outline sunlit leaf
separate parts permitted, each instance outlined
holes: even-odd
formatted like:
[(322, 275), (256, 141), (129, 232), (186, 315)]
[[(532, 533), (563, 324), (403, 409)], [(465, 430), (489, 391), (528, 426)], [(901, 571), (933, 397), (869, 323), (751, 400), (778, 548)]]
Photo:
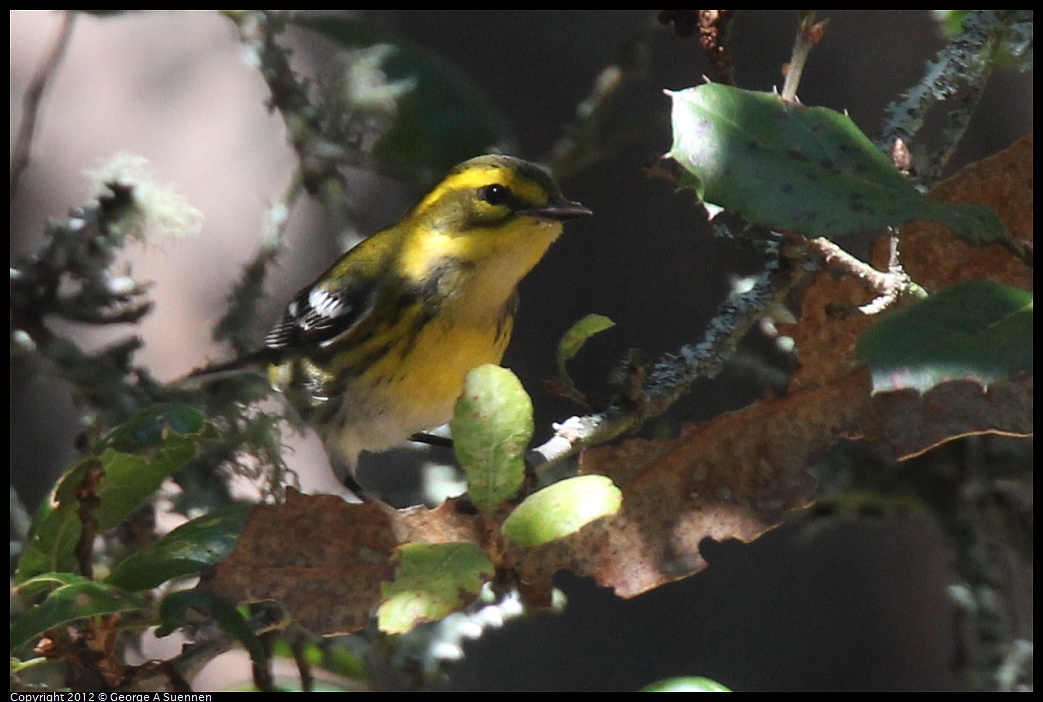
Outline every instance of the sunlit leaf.
[(994, 241), (1004, 236), (1004, 227), (993, 211), (983, 206), (944, 204), (920, 194), (847, 116), (823, 107), (805, 107), (769, 93), (747, 91), (719, 84), (709, 84), (672, 93), (674, 143), (669, 155), (688, 171), (689, 183), (706, 203), (740, 214), (748, 220), (766, 227), (800, 232), (810, 237), (837, 237), (854, 231), (900, 225), (909, 221), (932, 220), (943, 224), (960, 237), (975, 242)]
[(662, 680), (645, 687), (641, 692), (731, 692), (730, 689), (713, 680), (703, 677), (679, 677)]
[(563, 480), (540, 490), (526, 498), (505, 520), (502, 529), (505, 536), (518, 546), (533, 547), (573, 534), (592, 521), (615, 513), (622, 503), (623, 495), (610, 478), (600, 475), (588, 475)]
[(467, 478), (469, 498), (480, 511), (488, 513), (517, 493), (524, 480), (524, 452), (534, 431), (532, 403), (517, 377), (507, 369), (487, 363), (469, 372), (451, 424), (455, 451)]
[(381, 593), (384, 601), (377, 610), (379, 629), (386, 633), (406, 633), (422, 622), (439, 620), (476, 599), (483, 584), (493, 577), (494, 568), (487, 555), (475, 545), (466, 543), (418, 544), (404, 544), (397, 550), (395, 558), (396, 569), (393, 581), (381, 585)]
[(615, 323), (608, 317), (595, 314), (588, 314), (572, 326), (563, 336), (559, 342), (557, 355), (558, 375), (565, 384), (564, 394), (572, 395), (576, 392), (574, 383), (568, 373), (566, 365), (582, 348), (588, 339), (597, 334), (613, 327)]

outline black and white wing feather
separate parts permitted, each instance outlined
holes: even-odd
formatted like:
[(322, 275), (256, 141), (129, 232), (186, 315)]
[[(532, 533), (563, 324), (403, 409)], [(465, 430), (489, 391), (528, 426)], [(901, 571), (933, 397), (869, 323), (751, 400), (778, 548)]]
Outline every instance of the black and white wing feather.
[(270, 349), (289, 349), (316, 345), (324, 347), (353, 326), (368, 313), (372, 306), (374, 291), (372, 285), (358, 285), (344, 289), (330, 290), (317, 283), (301, 291), (289, 304), (282, 318), (269, 332), (265, 338), (265, 346)]

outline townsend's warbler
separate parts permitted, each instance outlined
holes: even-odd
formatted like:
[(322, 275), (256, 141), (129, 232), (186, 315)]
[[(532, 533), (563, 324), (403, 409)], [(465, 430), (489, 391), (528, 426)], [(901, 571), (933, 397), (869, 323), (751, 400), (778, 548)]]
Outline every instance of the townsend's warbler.
[(378, 232), (348, 251), (319, 278), (296, 295), (265, 339), (264, 359), (269, 362), (269, 378), (320, 436), (342, 481), (358, 491), (353, 474), (360, 451), (381, 451), (404, 441), (413, 434), (449, 421), (467, 372), (480, 364), (500, 362), (510, 339), (517, 305), (517, 286), (562, 232), (562, 221), (592, 213), (585, 206), (566, 200), (553, 180), (537, 166), (516, 158), (491, 154), (460, 163), (397, 224)]

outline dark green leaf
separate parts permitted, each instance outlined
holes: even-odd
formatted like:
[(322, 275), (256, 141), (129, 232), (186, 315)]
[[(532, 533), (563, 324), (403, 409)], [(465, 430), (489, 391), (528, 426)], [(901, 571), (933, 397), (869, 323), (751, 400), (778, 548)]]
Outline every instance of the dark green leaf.
[(439, 175), (457, 163), (473, 156), (504, 149), (511, 141), (504, 122), (472, 82), (448, 61), (388, 32), (342, 17), (302, 17), (291, 20), (298, 26), (313, 32), (349, 51), (367, 50), (377, 61), (370, 76), (363, 81), (371, 92), (367, 98), (393, 102), (393, 124), (374, 146), (374, 155), (394, 168), (420, 169)]
[(48, 573), (26, 581), (18, 589), (19, 594), (29, 595), (36, 594), (42, 589), (52, 590), (42, 602), (29, 608), (11, 625), (10, 643), (12, 650), (48, 630), (78, 620), (100, 615), (127, 613), (146, 609), (147, 605), (142, 597), (124, 592), (118, 588), (68, 573)]
[(212, 432), (202, 412), (186, 405), (171, 403), (149, 408), (138, 413), (99, 442), (94, 454), (71, 468), (57, 483), (50, 497), (36, 512), (17, 572), (19, 582), (44, 572), (76, 569), (73, 552), (81, 533), (81, 510), (85, 506), (101, 531), (115, 527), (161, 485), (162, 481), (194, 457), (200, 440)]
[(81, 524), (76, 509), (65, 505), (74, 505), (75, 495), (67, 488), (83, 479), (91, 461), (83, 461), (65, 474), (50, 498), (43, 501), (37, 510), (30, 526), (30, 530), (16, 569), (16, 582), (21, 583), (34, 576), (49, 572), (77, 571), (74, 550), (81, 534)]
[(869, 365), (872, 373), (874, 393), (913, 388), (923, 393), (939, 383), (956, 379), (970, 379), (986, 385), (1033, 367), (1033, 298), (1032, 293), (984, 280), (967, 280), (944, 290), (920, 302), (886, 316), (864, 331), (857, 344), (858, 358)]
[(395, 553), (396, 570), (393, 582), (380, 585), (384, 601), (378, 609), (378, 626), (384, 633), (406, 633), (422, 622), (440, 620), (477, 598), (483, 583), (492, 578), (494, 567), (486, 554), (474, 544), (459, 543), (427, 544), (413, 543), (400, 546)]
[(455, 452), (466, 474), (470, 499), (481, 512), (488, 513), (517, 493), (524, 480), (524, 452), (533, 433), (532, 403), (517, 377), (508, 370), (498, 366), (487, 364), (469, 371), (451, 425)]
[(616, 513), (622, 503), (622, 494), (609, 477), (598, 475), (585, 475), (557, 482), (530, 495), (503, 521), (502, 533), (515, 544), (522, 547), (534, 547), (570, 535), (596, 519)]
[(95, 450), (95, 454), (110, 449), (123, 453), (145, 454), (153, 450), (162, 450), (167, 448), (168, 439), (173, 436), (188, 436), (202, 433), (206, 425), (206, 416), (204, 412), (189, 405), (177, 403), (165, 403), (152, 406), (135, 414), (105, 437)]
[(157, 637), (163, 637), (184, 626), (198, 624), (200, 616), (211, 618), (225, 632), (244, 645), (255, 666), (262, 668), (267, 667), (267, 656), (263, 645), (249, 623), (234, 605), (203, 590), (195, 589), (175, 592), (166, 597), (160, 605), (160, 613), (163, 623), (156, 631)]
[(249, 505), (234, 505), (188, 522), (162, 537), (152, 544), (126, 558), (115, 567), (106, 582), (130, 591), (135, 591), (153, 588), (172, 578), (198, 574), (203, 567), (215, 565), (224, 559), (231, 550), (253, 506)]
[(895, 226), (911, 221), (930, 220), (939, 222), (960, 237), (973, 242), (993, 241), (1004, 237), (1004, 227), (993, 211), (982, 206), (941, 203), (919, 193), (846, 115), (821, 107), (809, 107), (784, 101), (777, 95), (742, 90), (717, 83), (672, 93), (674, 143), (669, 155), (681, 164), (692, 177), (689, 183), (706, 203), (740, 214), (748, 220), (766, 227), (800, 232), (807, 236), (835, 238), (853, 231)]

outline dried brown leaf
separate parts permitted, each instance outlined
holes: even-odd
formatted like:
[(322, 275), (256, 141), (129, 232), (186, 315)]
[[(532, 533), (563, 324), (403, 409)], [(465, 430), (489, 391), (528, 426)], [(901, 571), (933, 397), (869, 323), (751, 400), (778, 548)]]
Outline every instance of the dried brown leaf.
[(845, 423), (846, 388), (813, 389), (799, 397), (772, 398), (704, 424), (687, 426), (678, 438), (667, 441), (631, 440), (617, 447), (597, 447), (583, 453), (583, 472), (609, 475), (624, 492), (623, 508), (616, 516), (598, 521), (578, 534), (539, 548), (515, 554), (517, 570), (531, 586), (549, 586), (550, 577), (562, 567), (593, 578), (601, 585), (612, 587), (620, 596), (630, 597), (662, 584), (694, 574), (707, 566), (698, 548), (704, 538), (750, 541), (779, 524), (786, 512), (809, 504), (815, 485), (806, 468), (827, 448)]
[(400, 543), (475, 542), (471, 518), (458, 516), (450, 504), (433, 511), (422, 507), (399, 511), (375, 502), (353, 504), (331, 495), (306, 495), (290, 490), (284, 504), (255, 507), (229, 558), (217, 567), (207, 586), (216, 594), (234, 602), (280, 601), (298, 622), (315, 633), (326, 635), (353, 633), (364, 627), (380, 598), (380, 584), (392, 577), (391, 554)]
[[(929, 222), (917, 222), (901, 228), (900, 251), (902, 264), (913, 279), (931, 291), (970, 278), (981, 278), (1032, 291), (1032, 270), (1000, 244), (976, 246), (957, 238), (942, 226)], [(931, 197), (947, 202), (990, 206), (997, 213), (1012, 239), (1024, 243), (1033, 242), (1033, 134), (1029, 134), (1002, 152), (970, 165), (931, 191)], [(874, 254), (874, 265), (886, 270), (887, 252), (886, 241), (879, 241)]]
[(379, 594), (379, 583), (391, 576), (390, 553), (397, 544), (382, 508), (374, 503), (349, 504), (336, 496), (310, 496), (290, 491), (284, 504), (259, 506), (254, 509), (229, 558), (218, 566), (208, 586), (215, 594), (236, 603), (269, 600), (280, 601), (303, 626), (319, 634), (350, 633), (365, 627)]
[[(870, 302), (874, 294), (852, 278), (835, 279), (824, 273), (817, 276), (804, 295), (799, 323), (780, 328), (795, 340), (801, 365), (791, 381), (789, 392), (839, 379), (855, 369), (854, 344), (860, 334), (880, 317), (862, 315), (854, 309)], [(975, 246), (955, 237), (942, 226), (923, 221), (902, 228), (899, 245), (901, 261), (908, 274), (922, 286), (934, 291), (968, 278), (984, 278), (1023, 289), (1032, 290), (1032, 270), (1002, 245)], [(930, 192), (933, 198), (955, 203), (982, 204), (993, 208), (1004, 223), (1011, 237), (1022, 242), (1032, 241), (1033, 215), (1032, 134), (1002, 152), (968, 167)], [(889, 250), (886, 237), (878, 241), (873, 254), (874, 266), (881, 270), (887, 270)]]
[[(971, 381), (955, 381), (937, 386), (923, 395), (913, 391), (869, 395), (868, 373), (854, 358), (854, 344), (860, 334), (878, 318), (849, 311), (869, 301), (871, 295), (851, 277), (835, 280), (821, 273), (804, 295), (802, 317), (796, 325), (780, 325), (780, 330), (794, 338), (801, 365), (790, 381), (787, 397), (797, 397), (815, 387), (846, 386), (855, 394), (846, 399), (849, 404), (859, 406), (854, 419), (837, 438), (885, 439), (900, 459), (915, 456), (941, 443), (967, 435), (989, 433), (1024, 436), (1032, 433), (1032, 400), (1033, 374), (1029, 372), (1007, 380), (990, 384), (988, 390)], [(866, 378), (864, 387), (850, 383), (853, 378)], [(1013, 258), (1009, 251), (1001, 249), (1008, 258)], [(850, 310), (836, 314), (830, 310)], [(954, 244), (963, 245), (953, 237)]]
[[(872, 397), (850, 398), (864, 407), (857, 420), (842, 435), (848, 438), (883, 438), (893, 447), (897, 456), (904, 458), (917, 455), (939, 444), (966, 435), (986, 433), (1031, 435), (1033, 376), (1031, 372), (985, 388), (973, 382), (959, 381), (944, 384), (921, 396), (914, 392), (885, 393)], [(854, 356), (854, 344), (859, 335), (879, 317), (859, 314), (853, 309), (870, 301), (872, 294), (851, 278), (835, 279), (825, 274), (818, 275), (803, 298), (800, 322), (782, 330), (794, 338), (801, 363), (789, 386), (789, 394), (811, 387), (841, 383), (853, 375), (862, 375)], [(939, 289), (969, 278), (983, 278), (1024, 289), (1032, 290), (1032, 269), (1001, 245), (974, 246), (956, 237), (937, 224), (926, 222), (903, 227), (900, 238), (901, 263), (914, 280), (930, 289)], [(933, 190), (930, 196), (948, 202), (981, 204), (994, 208), (1014, 240), (1030, 243), (1033, 235), (1033, 210), (1032, 137), (1031, 133), (1004, 151), (968, 167)], [(888, 242), (882, 238), (874, 249), (874, 263), (879, 270), (887, 268)]]
[[(801, 365), (791, 381), (789, 392), (809, 386), (833, 382), (851, 372), (856, 366), (854, 344), (859, 335), (880, 317), (862, 315), (854, 309), (871, 301), (873, 294), (851, 278), (835, 279), (826, 274), (819, 274), (805, 293), (799, 323), (782, 327), (783, 332), (794, 338)], [(1032, 270), (1002, 245), (975, 246), (953, 236), (943, 227), (927, 221), (902, 227), (899, 246), (901, 262), (912, 279), (932, 291), (969, 278), (983, 278), (1028, 290), (1032, 290)], [(929, 193), (933, 198), (954, 203), (981, 204), (994, 208), (1013, 239), (1028, 243), (1032, 238), (1032, 140), (1031, 133), (999, 154), (969, 166)], [(889, 252), (887, 239), (877, 241), (873, 257), (875, 267), (886, 271)]]
[(1033, 432), (1033, 372), (1028, 372), (1008, 380), (990, 384), (987, 389), (972, 381), (954, 381), (937, 386), (923, 395), (911, 390), (878, 395), (873, 398), (868, 411), (848, 438), (884, 438), (899, 458), (910, 458), (946, 442), (969, 435), (994, 434), (1013, 436), (1030, 436)]

